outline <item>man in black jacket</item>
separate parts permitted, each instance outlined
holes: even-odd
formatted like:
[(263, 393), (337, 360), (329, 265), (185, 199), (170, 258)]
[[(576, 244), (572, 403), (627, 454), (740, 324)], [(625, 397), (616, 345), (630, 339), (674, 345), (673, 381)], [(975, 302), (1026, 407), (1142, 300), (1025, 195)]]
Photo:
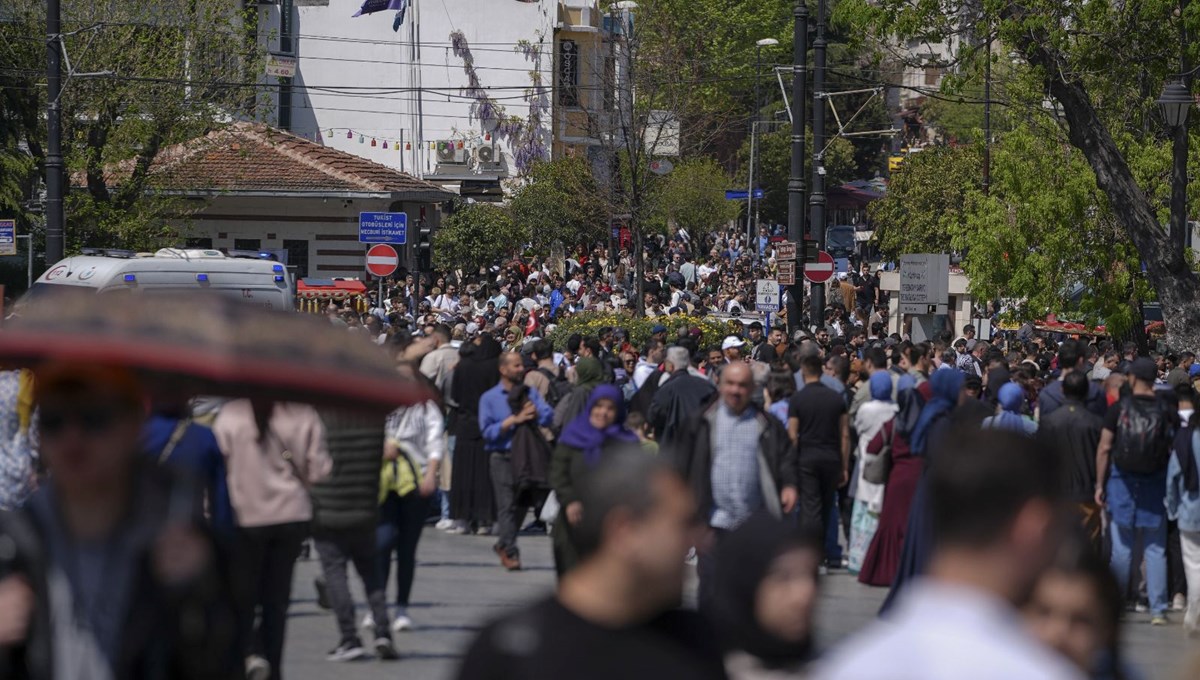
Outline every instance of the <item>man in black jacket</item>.
[(713, 540), (699, 549), (699, 600), (702, 608), (711, 602), (712, 553), (716, 543), (755, 513), (765, 509), (777, 517), (790, 513), (797, 503), (798, 462), (787, 432), (779, 420), (767, 414), (751, 400), (754, 382), (749, 364), (740, 362), (728, 364), (721, 373), (718, 387), (720, 399), (693, 416), (681, 433), (680, 445), (675, 449), (675, 459), (696, 497), (701, 520), (711, 527)]
[(373, 625), (373, 646), (380, 659), (396, 659), (397, 655), (388, 626), (385, 583), (377, 568), (376, 539), (381, 468), (384, 448), (384, 419), (376, 414), (359, 415), (344, 411), (326, 410), (321, 415), (326, 427), (327, 445), (334, 466), (330, 476), (312, 488), (315, 512), (312, 524), (314, 543), (321, 561), (323, 578), (317, 581), (317, 589), (334, 611), (341, 637), (339, 643), (326, 657), (331, 661), (349, 661), (366, 655), (355, 627), (354, 604), (348, 582), (348, 564), (352, 562), (363, 583), (371, 613), (370, 621)]
[(1087, 376), (1081, 371), (1071, 371), (1062, 380), (1062, 390), (1065, 400), (1060, 407), (1041, 419), (1037, 435), (1047, 442), (1047, 450), (1055, 452), (1060, 459), (1065, 497), (1075, 505), (1087, 534), (1096, 547), (1100, 547), (1102, 510), (1094, 501), (1094, 491), (1096, 484), (1096, 452), (1104, 425), (1103, 419), (1089, 410), (1085, 403), (1089, 388)]
[(689, 351), (681, 346), (673, 346), (667, 349), (666, 365), (671, 377), (655, 392), (649, 411), (648, 419), (655, 431), (656, 437), (663, 452), (670, 454), (678, 447), (680, 438), (684, 436), (685, 422), (706, 403), (716, 390), (708, 380), (691, 373)]

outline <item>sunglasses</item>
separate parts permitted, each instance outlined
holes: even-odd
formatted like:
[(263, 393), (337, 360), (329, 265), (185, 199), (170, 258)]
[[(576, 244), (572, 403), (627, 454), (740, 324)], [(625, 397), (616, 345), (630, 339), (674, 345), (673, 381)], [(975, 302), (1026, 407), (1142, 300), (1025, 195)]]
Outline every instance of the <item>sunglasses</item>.
[(93, 405), (68, 409), (42, 408), (39, 413), (39, 429), (44, 436), (53, 436), (61, 434), (71, 425), (75, 425), (85, 434), (94, 435), (104, 433), (111, 429), (118, 417), (118, 409), (110, 405)]

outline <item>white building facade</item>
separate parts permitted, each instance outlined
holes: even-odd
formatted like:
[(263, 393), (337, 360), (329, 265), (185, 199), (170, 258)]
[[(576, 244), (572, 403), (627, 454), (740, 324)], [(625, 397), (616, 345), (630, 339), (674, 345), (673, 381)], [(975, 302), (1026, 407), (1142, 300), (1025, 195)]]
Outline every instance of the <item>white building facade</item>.
[[(517, 174), (518, 157), (534, 154), (548, 158), (552, 144), (552, 115), (556, 29), (560, 13), (560, 0), (408, 0), (402, 24), (394, 32), (398, 12), (391, 10), (355, 17), (363, 0), (275, 0), (279, 4), (259, 6), (259, 35), (270, 53), (296, 55), (296, 68), (288, 96), (288, 80), (265, 75), (266, 82), (280, 84), (270, 122), (298, 135), (433, 182), (467, 195), (496, 196), (499, 180)], [(291, 23), (280, 21), (290, 11)]]

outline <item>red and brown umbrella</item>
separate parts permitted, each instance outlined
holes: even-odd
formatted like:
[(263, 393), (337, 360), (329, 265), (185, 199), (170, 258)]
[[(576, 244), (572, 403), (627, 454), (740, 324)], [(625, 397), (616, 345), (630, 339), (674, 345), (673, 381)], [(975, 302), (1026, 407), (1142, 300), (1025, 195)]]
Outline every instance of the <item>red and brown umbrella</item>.
[(281, 311), (271, 311), (221, 296), (205, 294), (146, 294), (115, 297), (83, 291), (63, 293), (25, 308), (0, 329), (0, 363), (32, 367), (47, 361), (84, 362), (128, 367), (186, 393), (275, 399), (322, 405), (386, 410), (432, 397), (427, 388), (398, 376), (390, 357), (362, 333), (351, 333), (321, 317)]

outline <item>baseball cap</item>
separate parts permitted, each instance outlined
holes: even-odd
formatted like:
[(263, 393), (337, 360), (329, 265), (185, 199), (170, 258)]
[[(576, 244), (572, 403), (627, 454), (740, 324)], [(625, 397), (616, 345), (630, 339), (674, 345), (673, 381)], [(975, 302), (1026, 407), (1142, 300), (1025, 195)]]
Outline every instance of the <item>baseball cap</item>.
[(849, 275), (845, 272), (839, 272), (837, 276), (838, 280), (847, 280)]
[(737, 337), (732, 335), (725, 338), (722, 343), (722, 350), (726, 350), (732, 348), (745, 346), (745, 341)]
[(1146, 382), (1152, 383), (1156, 380), (1158, 373), (1156, 363), (1149, 358), (1141, 357), (1132, 362), (1129, 373), (1137, 379)]
[(1196, 378), (1200, 373), (1200, 364), (1193, 364), (1189, 370), (1189, 377)]
[(661, 324), (657, 324), (652, 327), (651, 332), (653, 334), (662, 333), (667, 331), (667, 328)]

